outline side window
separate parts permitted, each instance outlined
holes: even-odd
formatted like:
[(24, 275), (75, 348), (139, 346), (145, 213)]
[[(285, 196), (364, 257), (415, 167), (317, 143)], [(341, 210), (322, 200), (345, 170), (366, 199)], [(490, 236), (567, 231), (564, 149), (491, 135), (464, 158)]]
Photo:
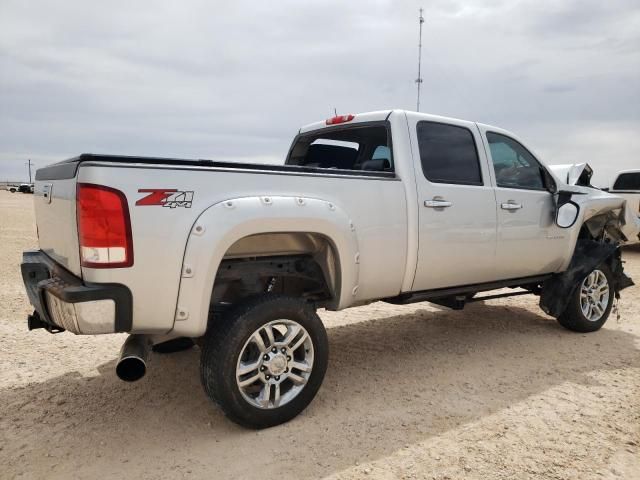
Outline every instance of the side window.
[(425, 121), (420, 121), (417, 125), (417, 136), (423, 173), (428, 180), (435, 183), (443, 183), (473, 185), (483, 185), (476, 145), (471, 131), (464, 127)]
[(530, 152), (524, 148), (521, 144), (509, 137), (499, 134), (488, 131), (486, 135), (489, 145), (496, 178), (497, 187), (541, 190), (545, 190), (542, 170), (540, 165)]
[(376, 147), (374, 151), (372, 156), (372, 160), (384, 160), (391, 161), (391, 153), (389, 147), (381, 145)]
[(363, 162), (361, 166), (362, 170), (389, 171), (393, 171), (393, 164), (390, 147), (384, 145), (375, 146), (371, 159)]

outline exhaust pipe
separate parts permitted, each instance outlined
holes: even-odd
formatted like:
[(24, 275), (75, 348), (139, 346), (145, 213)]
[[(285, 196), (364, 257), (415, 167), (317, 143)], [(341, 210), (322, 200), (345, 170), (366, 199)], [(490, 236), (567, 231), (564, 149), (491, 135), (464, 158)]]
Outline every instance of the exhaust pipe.
[(116, 374), (122, 381), (133, 382), (139, 380), (146, 374), (146, 368), (152, 343), (149, 335), (136, 334), (132, 334), (125, 341), (121, 349), (119, 359), (116, 368)]

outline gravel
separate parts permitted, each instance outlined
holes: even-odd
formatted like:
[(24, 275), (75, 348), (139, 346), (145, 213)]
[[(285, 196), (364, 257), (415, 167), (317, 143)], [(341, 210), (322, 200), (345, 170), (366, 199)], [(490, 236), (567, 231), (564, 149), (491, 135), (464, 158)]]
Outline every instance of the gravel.
[[(503, 479), (632, 479), (640, 477), (640, 286), (623, 291), (619, 322), (613, 315), (601, 331), (585, 335), (566, 331), (537, 307), (537, 298), (526, 296), (472, 304), (462, 311), (452, 311), (425, 303), (401, 307), (378, 303), (341, 312), (320, 312), (328, 328), (332, 356), (325, 383), (311, 406), (299, 417), (285, 425), (262, 431), (245, 430), (228, 421), (204, 395), (198, 379), (199, 349), (152, 358), (147, 377), (131, 385), (118, 380), (113, 369), (124, 335), (85, 337), (65, 333), (53, 336), (41, 330), (27, 332), (25, 317), (30, 312), (19, 273), (21, 251), (37, 246), (32, 207), (33, 196), (0, 191), (0, 306), (0, 478), (92, 479), (253, 478), (303, 479), (325, 477), (340, 479)], [(640, 248), (629, 248), (623, 253), (628, 273), (640, 280)]]

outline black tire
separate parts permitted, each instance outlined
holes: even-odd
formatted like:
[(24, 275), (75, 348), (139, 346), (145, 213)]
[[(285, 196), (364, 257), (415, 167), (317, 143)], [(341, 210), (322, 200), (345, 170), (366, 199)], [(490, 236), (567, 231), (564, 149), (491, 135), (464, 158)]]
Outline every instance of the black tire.
[[(272, 294), (268, 294), (248, 300), (227, 312), (211, 324), (204, 339), (200, 366), (202, 384), (208, 396), (219, 405), (227, 417), (241, 426), (258, 429), (279, 425), (292, 419), (304, 410), (314, 398), (322, 383), (328, 363), (328, 342), (325, 328), (312, 306), (300, 299)], [(245, 345), (256, 331), (270, 322), (281, 319), (296, 322), (306, 330), (313, 346), (313, 365), (307, 381), (297, 395), (280, 407), (260, 408), (252, 404), (244, 397), (236, 380), (236, 369), (239, 358)]]
[(10, 192), (13, 193), (17, 192), (16, 191), (16, 189), (14, 188), (10, 188)]
[(178, 352), (190, 349), (196, 344), (191, 338), (185, 337), (178, 337), (152, 346), (153, 353), (154, 352), (162, 354), (166, 354)]
[(598, 331), (606, 322), (613, 306), (615, 296), (613, 275), (608, 265), (603, 263), (589, 274), (598, 271), (602, 272), (606, 278), (609, 289), (607, 305), (602, 315), (596, 320), (591, 320), (586, 316), (581, 306), (581, 289), (584, 279), (578, 284), (572, 293), (570, 301), (566, 309), (557, 319), (562, 326), (572, 331), (583, 333)]

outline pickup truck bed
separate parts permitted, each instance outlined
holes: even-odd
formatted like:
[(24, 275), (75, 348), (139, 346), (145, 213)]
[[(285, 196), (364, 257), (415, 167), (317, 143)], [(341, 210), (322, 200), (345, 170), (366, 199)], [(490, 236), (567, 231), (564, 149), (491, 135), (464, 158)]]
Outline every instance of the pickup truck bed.
[[(176, 318), (176, 294), (182, 281), (184, 296), (199, 295), (198, 309), (190, 308), (188, 319), (180, 327), (184, 334), (196, 336), (205, 328), (211, 289), (201, 284), (192, 286), (187, 284), (212, 281), (216, 271), (201, 271), (208, 266), (192, 265), (192, 277), (182, 277), (185, 246), (198, 241), (191, 233), (199, 218), (216, 210), (230, 212), (229, 202), (234, 202), (233, 213), (243, 216), (236, 228), (255, 228), (263, 234), (307, 228), (312, 221), (321, 234), (332, 234), (349, 259), (343, 270), (343, 303), (332, 306), (341, 309), (348, 304), (399, 294), (406, 267), (407, 218), (396, 214), (405, 210), (405, 199), (402, 182), (385, 172), (331, 172), (294, 166), (274, 166), (196, 162), (162, 159), (81, 155), (78, 160), (56, 166), (57, 172), (52, 174), (45, 169), (42, 176), (37, 177), (37, 196), (43, 183), (57, 175), (56, 182), (77, 180), (78, 183), (117, 185), (129, 201), (136, 268), (124, 269), (81, 269), (76, 246), (69, 248), (69, 234), (76, 238), (75, 222), (68, 222), (71, 232), (39, 227), (41, 248), (72, 273), (94, 283), (110, 282), (127, 285), (135, 299), (153, 298), (154, 302), (134, 301), (133, 314), (135, 331), (162, 333), (172, 331)], [(138, 190), (160, 189), (194, 193), (189, 205), (169, 208), (156, 205), (134, 206), (149, 193)], [(210, 253), (219, 263), (232, 245), (223, 237), (230, 233), (226, 231), (210, 232)], [(51, 204), (38, 195), (36, 210), (37, 218), (52, 218), (59, 191), (66, 200), (73, 192), (57, 190), (54, 185)], [(356, 269), (365, 277), (379, 279), (364, 285), (353, 295), (353, 281), (346, 282)], [(284, 247), (278, 244), (259, 255), (286, 255), (296, 251), (296, 246)], [(349, 226), (352, 218), (357, 218), (357, 228), (368, 233), (356, 243)], [(378, 257), (378, 261), (355, 264), (356, 253), (365, 258)], [(387, 250), (387, 246), (393, 246), (382, 259), (376, 253)], [(351, 203), (349, 215), (339, 205)], [(268, 215), (279, 208), (283, 211), (273, 218)], [(321, 201), (308, 195), (309, 190), (314, 190), (314, 196), (326, 199)], [(323, 215), (335, 218), (333, 226)], [(62, 179), (61, 171), (70, 178)], [(180, 254), (164, 255), (166, 251)], [(352, 201), (361, 197), (367, 201)], [(299, 198), (304, 204), (294, 203)], [(150, 272), (155, 281), (150, 281)]]

